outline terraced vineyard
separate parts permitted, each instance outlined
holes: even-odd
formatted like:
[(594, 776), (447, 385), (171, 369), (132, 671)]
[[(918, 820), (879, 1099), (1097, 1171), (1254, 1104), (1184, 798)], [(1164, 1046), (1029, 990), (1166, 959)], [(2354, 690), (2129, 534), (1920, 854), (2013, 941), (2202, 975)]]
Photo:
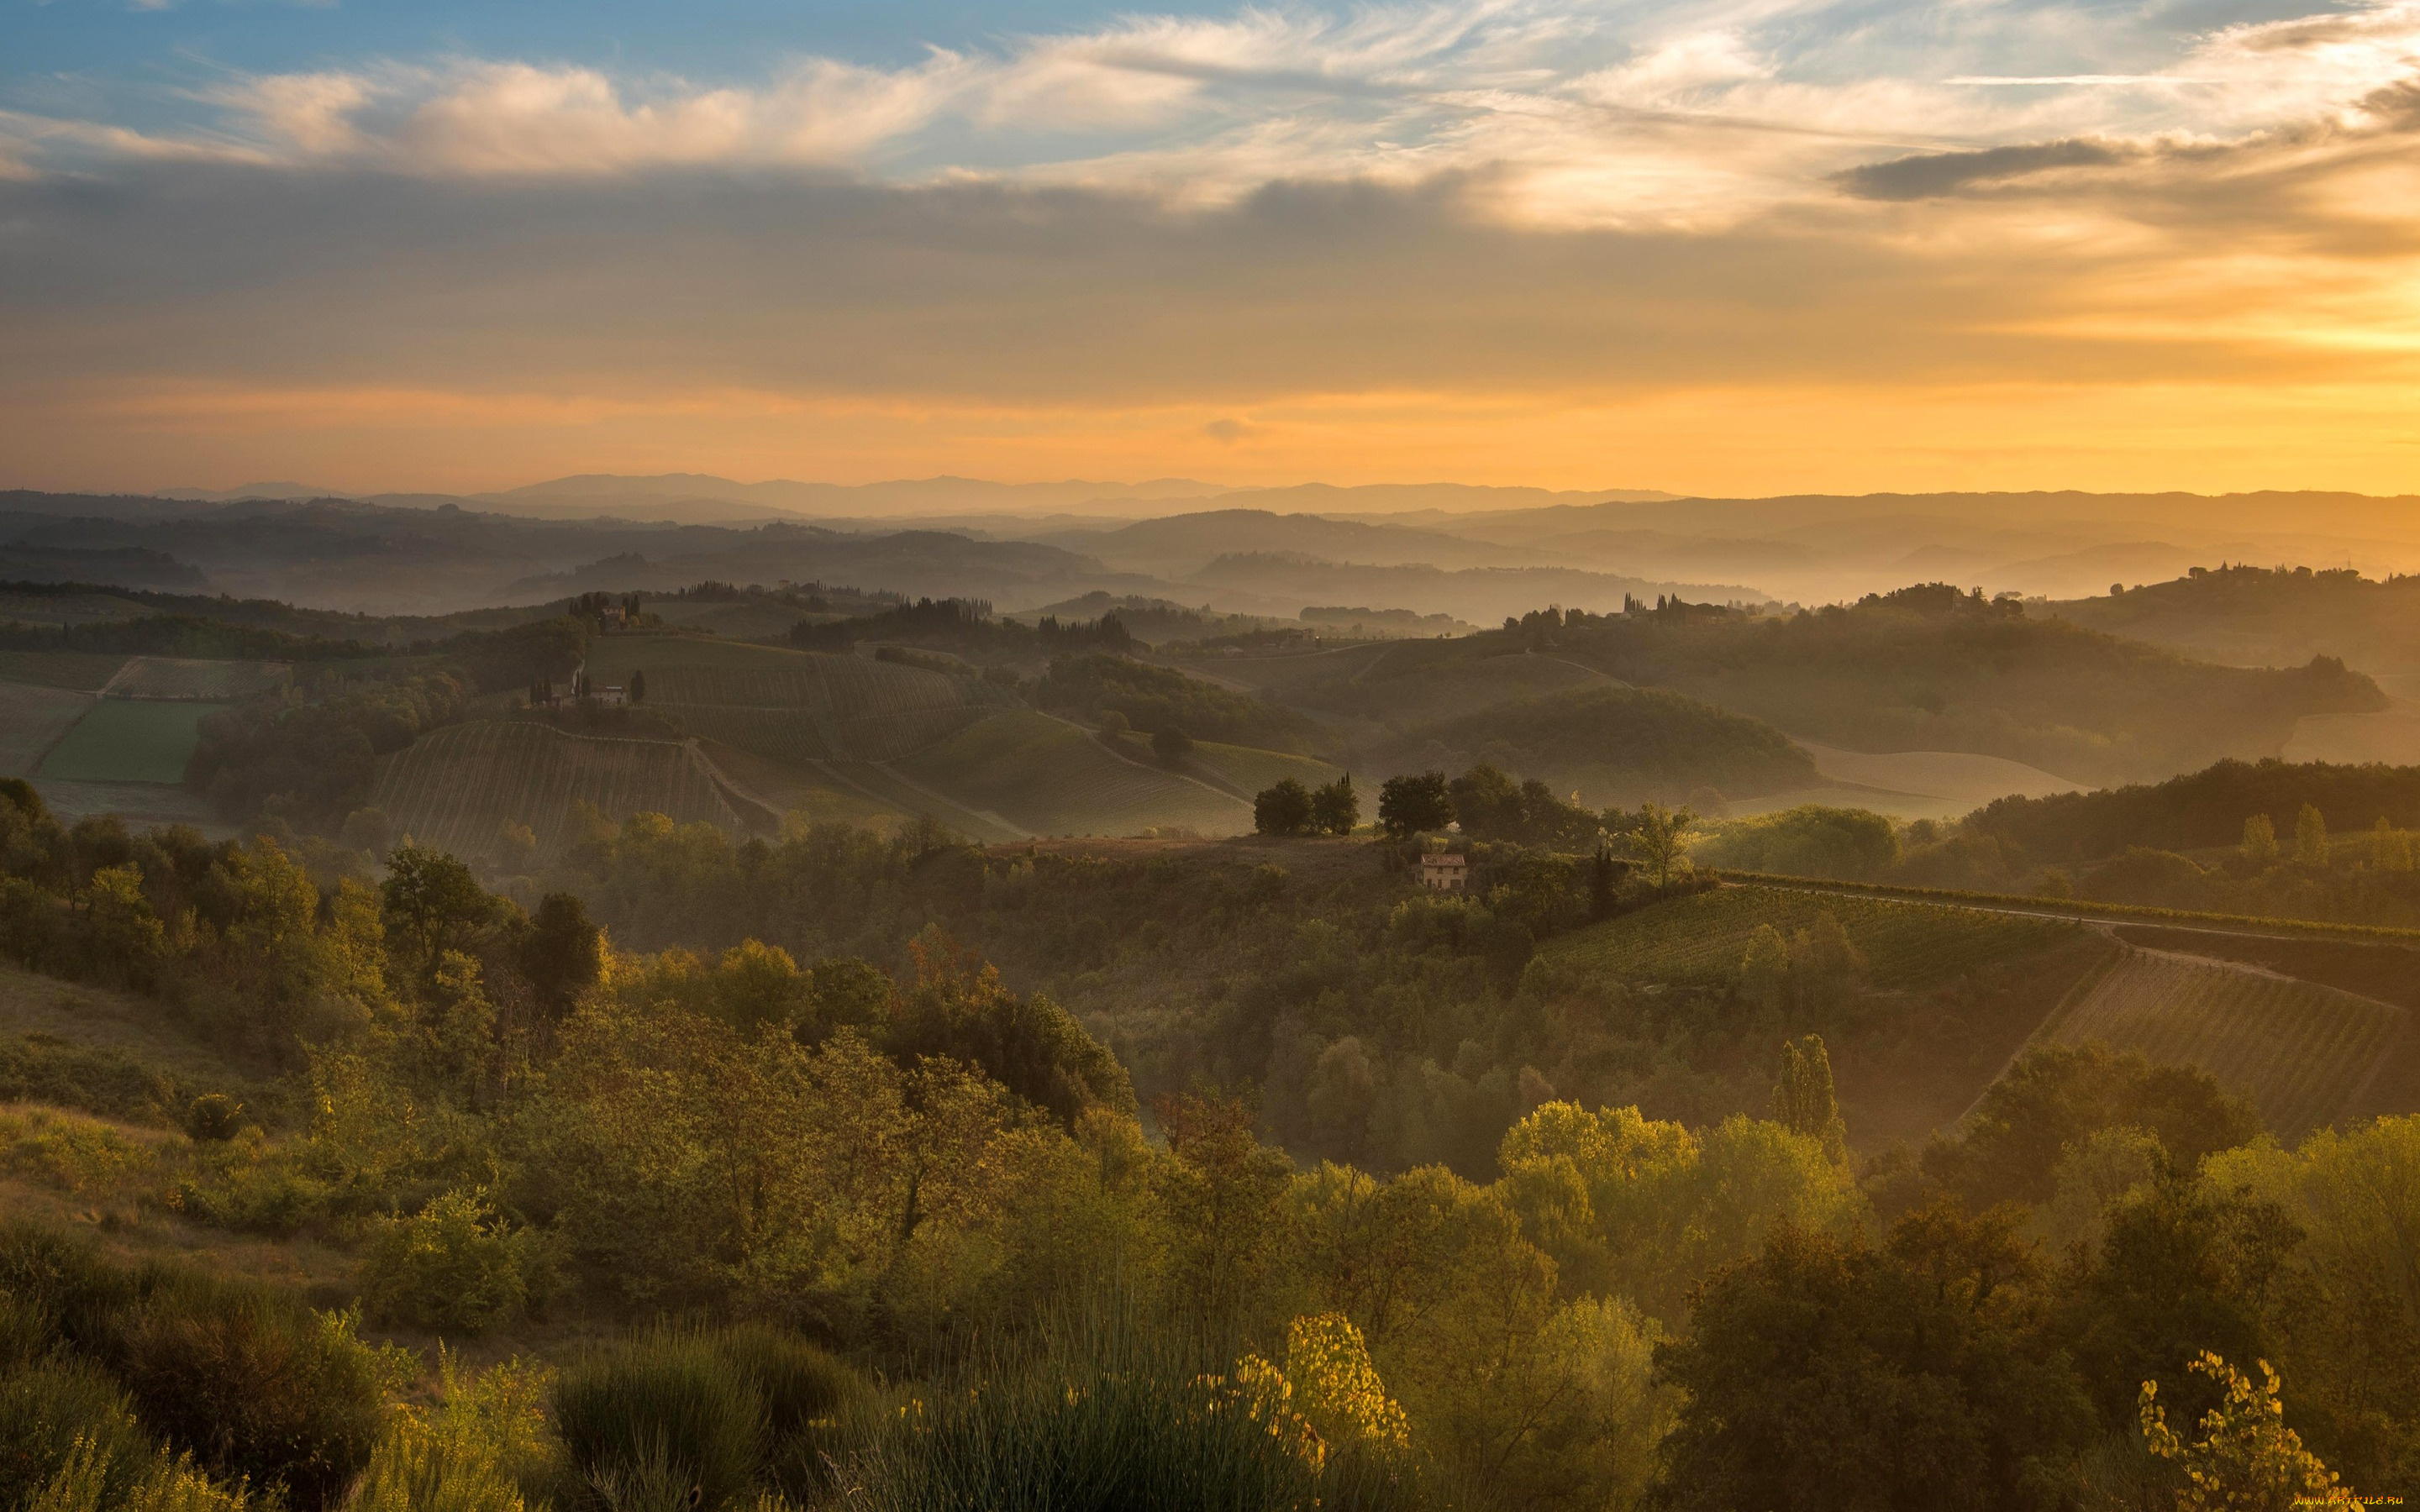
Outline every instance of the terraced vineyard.
[(2068, 1043), (2096, 1039), (2162, 1062), (2195, 1065), (2255, 1102), (2270, 1130), (2290, 1142), (2338, 1117), (2403, 1027), (2404, 1011), (2341, 991), (2227, 963), (2150, 950), (2132, 949), (2085, 997), (2044, 1031), (2044, 1037)]
[(580, 736), (529, 721), (480, 721), (442, 728), (380, 762), (371, 801), (388, 814), (398, 835), (409, 834), (418, 842), (473, 857), (492, 854), (505, 823), (527, 824), (535, 833), (543, 855), (559, 846), (575, 802), (593, 804), (616, 822), (638, 812), (662, 812), (678, 823), (706, 822), (736, 833), (741, 824), (690, 745), (685, 743)]
[(1673, 900), (1563, 936), (1545, 945), (1540, 954), (1630, 980), (1714, 986), (1734, 980), (1750, 938), (1760, 925), (1768, 923), (1786, 934), (1809, 926), (1822, 913), (1831, 913), (1867, 959), (1874, 984), (1887, 989), (1944, 982), (1987, 964), (2040, 951), (2071, 937), (2081, 926), (2064, 920), (2021, 918), (1980, 911), (1771, 887), (1738, 886)]
[(1009, 711), (991, 716), (927, 749), (894, 764), (900, 772), (970, 808), (991, 810), (1029, 829), (1047, 835), (1129, 836), (1153, 828), (1182, 827), (1208, 835), (1240, 834), (1252, 826), (1249, 805), (1195, 782), (1119, 758), (1080, 729), (1032, 711)]
[(161, 700), (195, 700), (233, 702), (275, 690), (287, 684), (291, 669), (277, 663), (137, 656), (129, 659), (103, 687), (104, 696), (112, 698)]

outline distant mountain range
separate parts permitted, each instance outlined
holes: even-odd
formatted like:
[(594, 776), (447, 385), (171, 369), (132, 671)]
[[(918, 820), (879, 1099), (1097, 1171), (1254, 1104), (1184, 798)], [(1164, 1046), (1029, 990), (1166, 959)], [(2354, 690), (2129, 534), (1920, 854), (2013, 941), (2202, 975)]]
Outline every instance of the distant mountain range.
[[(396, 613), (467, 606), (489, 592), (675, 586), (685, 573), (747, 581), (820, 578), (904, 593), (971, 593), (1007, 610), (1094, 592), (1160, 595), (1236, 612), (1286, 615), (1317, 604), (1449, 614), (1486, 624), (1543, 594), (1567, 608), (1618, 607), (1624, 594), (1819, 604), (1927, 580), (2068, 601), (2226, 563), (2355, 568), (2374, 578), (2420, 570), (2420, 500), (2319, 492), (2239, 494), (1942, 493), (1684, 499), (1643, 490), (1563, 491), (1451, 484), (1236, 487), (1191, 478), (1010, 484), (950, 477), (849, 486), (680, 475), (582, 474), (480, 496), (391, 493), (353, 499), (289, 482), (141, 496), (0, 494), (0, 548), (23, 547), (11, 572), (191, 587), (197, 572), (210, 586)], [(272, 517), (292, 539), (272, 542), (256, 522)], [(114, 566), (71, 553), (132, 551)]]

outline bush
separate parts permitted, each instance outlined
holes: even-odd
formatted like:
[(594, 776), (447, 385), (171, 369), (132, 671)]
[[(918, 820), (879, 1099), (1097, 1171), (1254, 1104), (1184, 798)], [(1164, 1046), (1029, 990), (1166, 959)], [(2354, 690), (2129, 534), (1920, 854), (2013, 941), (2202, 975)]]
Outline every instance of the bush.
[(22, 1341), (19, 1353), (27, 1359), (58, 1344), (106, 1359), (111, 1354), (118, 1317), (137, 1298), (133, 1279), (103, 1259), (95, 1246), (37, 1224), (20, 1221), (0, 1227), (0, 1291), (12, 1304), (11, 1337)]
[(748, 1367), (726, 1354), (707, 1335), (664, 1330), (631, 1340), (566, 1372), (556, 1386), (555, 1418), (582, 1494), (612, 1512), (675, 1512), (692, 1505), (708, 1512), (741, 1502), (750, 1494), (766, 1457), (768, 1434), (766, 1395)]
[(837, 1454), (844, 1425), (864, 1405), (868, 1395), (865, 1383), (845, 1362), (796, 1335), (759, 1324), (729, 1330), (714, 1339), (720, 1353), (753, 1383), (762, 1400), (769, 1469), (783, 1493), (798, 1501), (811, 1500), (827, 1487), (827, 1456)]
[(433, 1330), (475, 1334), (516, 1319), (542, 1298), (545, 1267), (540, 1237), (531, 1229), (506, 1227), (482, 1191), (452, 1191), (434, 1197), (417, 1215), (379, 1220), (370, 1226), (363, 1265), (364, 1300), (374, 1316)]
[(910, 1403), (906, 1412), (882, 1421), (847, 1468), (849, 1487), (837, 1504), (868, 1512), (916, 1512), (945, 1507), (1006, 1512), (1068, 1507), (1149, 1507), (1160, 1512), (1217, 1509), (1391, 1508), (1419, 1505), (1422, 1498), (1407, 1472), (1357, 1456), (1333, 1456), (1279, 1397), (1181, 1341), (1141, 1335), (1129, 1322), (1063, 1324), (1026, 1368), (993, 1362), (971, 1380)]
[(353, 1335), (349, 1317), (317, 1314), (284, 1295), (195, 1274), (146, 1275), (148, 1294), (126, 1315), (116, 1344), (118, 1371), (146, 1422), (221, 1474), (284, 1490), (289, 1504), (304, 1512), (339, 1502), (382, 1436), (385, 1363)]
[(87, 1361), (41, 1360), (0, 1371), (0, 1506), (19, 1508), (70, 1465), (81, 1440), (107, 1457), (106, 1506), (117, 1505), (155, 1451), (136, 1422), (124, 1394), (103, 1370)]
[(185, 1132), (194, 1139), (200, 1142), (222, 1143), (232, 1139), (246, 1125), (247, 1118), (242, 1104), (224, 1094), (210, 1093), (194, 1098), (188, 1108), (184, 1121)]

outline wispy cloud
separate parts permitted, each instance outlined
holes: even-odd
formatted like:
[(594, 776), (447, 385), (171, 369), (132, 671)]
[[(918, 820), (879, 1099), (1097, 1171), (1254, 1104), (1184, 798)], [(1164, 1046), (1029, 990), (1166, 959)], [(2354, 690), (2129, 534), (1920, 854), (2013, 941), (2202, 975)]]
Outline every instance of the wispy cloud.
[[(1884, 411), (1919, 393), (2034, 384), (2043, 415), (2105, 435), (2083, 390), (2136, 394), (2105, 413), (2244, 415), (2252, 400), (2177, 397), (2224, 387), (2273, 394), (2420, 392), (2420, 304), (2406, 272), (2420, 233), (2420, 0), (2273, 18), (2040, 0), (1940, 7), (1901, 0), (1418, 0), (1359, 7), (1255, 6), (1211, 17), (1132, 16), (1086, 30), (930, 51), (893, 66), (798, 56), (723, 80), (507, 57), (368, 58), (309, 71), (202, 79), (139, 118), (60, 107), (0, 119), (0, 384), (60, 406), (98, 393), (277, 395), (253, 424), (330, 435), (408, 392), (396, 414), (467, 435), (486, 393), (592, 395), (563, 410), (516, 398), (513, 424), (588, 438), (652, 414), (660, 435), (722, 435), (688, 395), (717, 394), (778, 434), (783, 414), (881, 401), (895, 433), (997, 456), (1015, 441), (1081, 471), (1082, 413), (1144, 415), (1128, 434), (1231, 459), (1404, 447), (1422, 404), (1465, 416), (1459, 435), (1548, 436), (1554, 416), (1674, 413), (1685, 394), (1735, 420), (1787, 389), (1803, 455), (1891, 434)], [(92, 399), (90, 431), (167, 424), (166, 411)], [(74, 429), (0, 418), (0, 453)], [(300, 398), (321, 391), (368, 396), (319, 417)]]

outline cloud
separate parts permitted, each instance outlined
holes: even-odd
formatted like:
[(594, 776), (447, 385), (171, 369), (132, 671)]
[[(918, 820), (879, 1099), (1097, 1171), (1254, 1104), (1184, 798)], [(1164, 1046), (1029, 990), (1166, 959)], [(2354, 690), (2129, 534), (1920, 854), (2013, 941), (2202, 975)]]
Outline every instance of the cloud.
[(1140, 17), (877, 67), (807, 56), (724, 81), (509, 59), (379, 60), (209, 84), (139, 128), (96, 113), (0, 114), (0, 393), (40, 402), (57, 435), (204, 434), (210, 425), (366, 435), (381, 411), (407, 418), (440, 449), (512, 424), (608, 443), (623, 427), (669, 436), (882, 406), (882, 424), (997, 456), (1026, 443), (1080, 471), (1081, 414), (1109, 415), (1165, 444), (1252, 462), (1321, 443), (1393, 455), (1424, 407), (1542, 436), (1551, 415), (1674, 414), (1693, 393), (1748, 428), (1703, 444), (1755, 450), (1752, 391), (1829, 394), (1844, 411), (1990, 383), (2168, 397), (2110, 411), (2242, 416), (2241, 403), (2175, 394), (2420, 390), (2420, 304), (2403, 270), (2420, 246), (2420, 2), (2226, 26), (2028, 0), (1947, 10), (1768, 0), (1683, 7), (1675, 0), (1444, 0), (1334, 11), (1288, 7), (1206, 17)]
[(1851, 193), (1876, 200), (1909, 200), (1948, 195), (1974, 184), (1997, 182), (2061, 168), (2103, 166), (2122, 161), (2132, 154), (2100, 141), (2071, 140), (1958, 152), (1916, 155), (1852, 168), (1834, 177)]

